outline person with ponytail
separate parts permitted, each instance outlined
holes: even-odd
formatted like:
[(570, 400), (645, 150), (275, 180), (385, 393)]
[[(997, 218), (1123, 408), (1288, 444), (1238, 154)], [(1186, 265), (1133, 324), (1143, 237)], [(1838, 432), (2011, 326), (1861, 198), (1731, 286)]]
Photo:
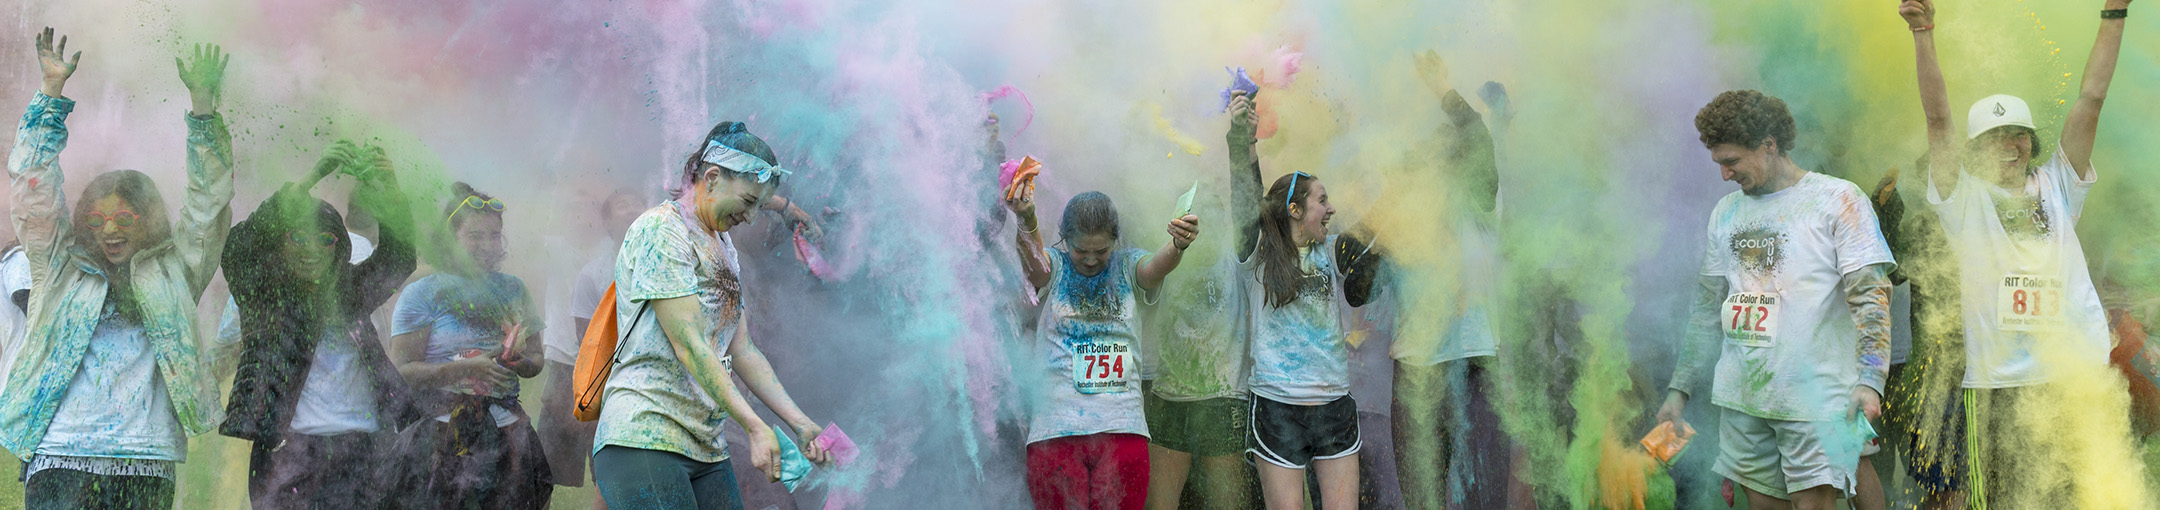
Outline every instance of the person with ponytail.
[(553, 490), (552, 477), (536, 428), (519, 401), (519, 379), (537, 377), (543, 368), (542, 320), (523, 280), (499, 271), (507, 254), (502, 233), (506, 203), (459, 181), (453, 185), (450, 201), (441, 212), (453, 236), (441, 271), (410, 283), (400, 292), (392, 319), (391, 357), (408, 383), (422, 394), (419, 401), (435, 416), (409, 433), (414, 455), (428, 460), (419, 467), (428, 473), (419, 491), (437, 504), (452, 508), (535, 509), (545, 507)]
[(186, 459), (187, 437), (210, 431), (224, 419), (215, 390), (196, 351), (196, 303), (219, 267), (230, 220), (232, 154), (230, 136), (216, 109), (227, 59), (216, 46), (197, 46), (189, 63), (176, 62), (193, 101), (187, 123), (186, 196), (177, 217), (169, 214), (153, 180), (139, 171), (114, 169), (90, 181), (70, 212), (62, 191), (64, 174), (57, 161), (68, 140), (66, 119), (76, 103), (61, 94), (81, 55), (65, 58), (65, 37), (56, 45), (49, 27), (37, 39), (37, 55), (45, 80), (24, 114), (9, 164), (13, 195), (12, 218), (35, 282), (28, 298), (30, 328), (0, 396), (0, 444), (26, 462), (23, 495), (26, 509), (171, 508), (178, 464)]
[(1359, 483), (1357, 455), (1362, 445), (1355, 402), (1350, 395), (1350, 357), (1340, 305), (1362, 306), (1369, 297), (1380, 258), (1363, 240), (1328, 233), (1328, 225), (1335, 212), (1318, 177), (1298, 170), (1275, 180), (1263, 194), (1256, 148), (1257, 117), (1252, 98), (1239, 91), (1230, 104), (1232, 123), (1227, 137), (1233, 168), (1233, 211), (1240, 225), (1238, 244), (1241, 275), (1249, 303), (1252, 369), (1249, 379), (1252, 424), (1247, 452), (1257, 460), (1266, 508), (1277, 510), (1306, 508), (1306, 469), (1316, 470), (1323, 510), (1356, 508)]
[(631, 224), (616, 258), (614, 277), (620, 340), (613, 369), (605, 384), (592, 455), (592, 474), (608, 507), (616, 508), (740, 509), (744, 507), (722, 426), (731, 419), (744, 429), (751, 464), (770, 482), (781, 478), (779, 430), (764, 423), (738, 388), (733, 374), (793, 430), (805, 458), (824, 463), (827, 455), (813, 442), (823, 429), (797, 407), (775, 375), (770, 363), (751, 341), (735, 249), (727, 232), (752, 220), (788, 174), (770, 147), (739, 122), (722, 122), (709, 131), (667, 187), (673, 199), (644, 212)]

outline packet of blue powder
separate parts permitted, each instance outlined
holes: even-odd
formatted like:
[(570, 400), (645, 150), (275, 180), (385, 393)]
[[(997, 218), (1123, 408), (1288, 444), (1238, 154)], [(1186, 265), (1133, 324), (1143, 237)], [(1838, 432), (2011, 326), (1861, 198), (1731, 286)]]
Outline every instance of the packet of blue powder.
[(1221, 110), (1226, 112), (1235, 92), (1243, 92), (1247, 98), (1254, 97), (1259, 90), (1258, 85), (1250, 77), (1244, 67), (1238, 67), (1233, 70), (1229, 68), (1224, 69), (1232, 75), (1233, 81), (1231, 85), (1221, 92)]
[(814, 467), (802, 452), (797, 443), (778, 427), (774, 425), (773, 430), (777, 438), (780, 448), (779, 460), (781, 468), (780, 481), (789, 492), (793, 493)]

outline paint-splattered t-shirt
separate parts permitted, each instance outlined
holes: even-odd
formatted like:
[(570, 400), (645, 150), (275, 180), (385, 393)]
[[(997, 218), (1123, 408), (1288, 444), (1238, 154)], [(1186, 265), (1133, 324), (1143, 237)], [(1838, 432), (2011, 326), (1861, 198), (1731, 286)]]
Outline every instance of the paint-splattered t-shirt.
[(1350, 356), (1342, 322), (1345, 303), (1331, 248), (1336, 245), (1337, 236), (1331, 235), (1315, 247), (1300, 248), (1301, 264), (1306, 275), (1295, 300), (1281, 307), (1270, 306), (1267, 302), (1267, 292), (1260, 279), (1261, 269), (1260, 257), (1252, 256), (1239, 266), (1249, 309), (1252, 367), (1248, 385), (1253, 393), (1274, 401), (1302, 405), (1316, 405), (1331, 402), (1349, 394), (1351, 383), (1349, 374)]
[(719, 399), (707, 394), (677, 357), (653, 310), (640, 310), (652, 301), (694, 296), (699, 300), (704, 337), (720, 352), (725, 352), (741, 323), (743, 310), (742, 295), (731, 243), (697, 225), (678, 202), (672, 201), (647, 211), (633, 223), (616, 258), (614, 274), (619, 332), (628, 334), (618, 345), (617, 363), (605, 387), (593, 452), (610, 445), (677, 453), (698, 462), (713, 463), (728, 459), (728, 450), (721, 430), (728, 416)]
[[(447, 273), (436, 273), (409, 284), (402, 290), (393, 314), (392, 336), (427, 330), (427, 343), (423, 360), (427, 363), (440, 364), (476, 356), (495, 357), (503, 352), (504, 321), (518, 321), (534, 335), (543, 323), (523, 281), (517, 277), (493, 271), (483, 277), (476, 278)], [(520, 395), (516, 385), (498, 386), (462, 379), (439, 389), (464, 394), (482, 394), (496, 398), (515, 399)], [(516, 416), (503, 406), (497, 405), (489, 409), (498, 427), (507, 426), (516, 421)], [(436, 416), (438, 422), (448, 422), (449, 415)]]
[(2048, 162), (2035, 170), (2023, 191), (2005, 190), (1966, 172), (1947, 198), (1938, 196), (1932, 183), (1927, 188), (1928, 200), (1936, 212), (1959, 264), (1967, 371), (1962, 385), (1971, 388), (2019, 387), (2045, 382), (2050, 377), (2032, 352), (2034, 348), (2067, 349), (2079, 363), (2106, 364), (2111, 342), (2105, 312), (2094, 287), (2077, 230), (2085, 196), (2098, 179), (2080, 179), (2060, 149)]
[[(1246, 305), (1235, 256), (1223, 249), (1213, 264), (1197, 267), (1189, 266), (1166, 277), (1159, 292), (1162, 301), (1147, 315), (1147, 337), (1143, 339), (1143, 377), (1153, 381), (1152, 390), (1156, 396), (1173, 401), (1191, 401), (1214, 398), (1246, 398), (1249, 363)], [(1191, 264), (1200, 252), (1186, 251), (1186, 263)]]
[[(1042, 305), (1036, 347), (1042, 377), (1030, 415), (1027, 443), (1063, 437), (1103, 433), (1148, 434), (1144, 416), (1138, 364), (1139, 303), (1145, 298), (1137, 286), (1137, 269), (1149, 255), (1142, 250), (1127, 248), (1114, 252), (1102, 270), (1091, 277), (1076, 272), (1069, 251), (1050, 249), (1051, 280), (1040, 291)], [(1077, 378), (1082, 366), (1100, 376), (1102, 388), (1085, 394)], [(1082, 360), (1103, 360), (1087, 364)]]
[(1727, 280), (1727, 298), (1719, 304), (1722, 345), (1714, 376), (1713, 402), (1761, 418), (1796, 421), (1826, 421), (1847, 417), (1854, 388), (1864, 383), (1880, 391), (1888, 353), (1888, 330), (1871, 338), (1876, 345), (1863, 345), (1864, 337), (1855, 325), (1841, 278), (1873, 264), (1893, 264), (1893, 259), (1866, 197), (1853, 183), (1810, 171), (1790, 188), (1756, 197), (1736, 191), (1722, 198), (1711, 214), (1702, 274)]

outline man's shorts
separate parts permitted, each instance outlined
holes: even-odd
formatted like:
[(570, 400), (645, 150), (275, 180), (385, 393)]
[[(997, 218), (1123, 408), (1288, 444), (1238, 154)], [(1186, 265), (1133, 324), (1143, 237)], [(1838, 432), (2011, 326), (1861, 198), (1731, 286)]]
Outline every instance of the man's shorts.
[(1215, 398), (1192, 401), (1176, 401), (1163, 398), (1152, 392), (1152, 381), (1143, 381), (1144, 409), (1151, 443), (1162, 447), (1203, 457), (1212, 457), (1237, 454), (1245, 450), (1250, 406), (1245, 400), (1236, 398)]
[(1840, 446), (1829, 442), (1838, 441), (1831, 429), (1849, 426), (1841, 421), (1819, 422), (1786, 421), (1761, 418), (1730, 409), (1721, 408), (1719, 441), (1721, 451), (1714, 467), (1716, 472), (1757, 492), (1781, 499), (1790, 499), (1790, 493), (1825, 485), (1841, 492), (1840, 497), (1849, 497), (1856, 486), (1856, 473), (1861, 445), (1856, 443)]
[(1324, 460), (1346, 457), (1357, 453), (1362, 446), (1355, 400), (1347, 395), (1322, 405), (1297, 405), (1278, 402), (1255, 394), (1250, 396), (1250, 430), (1247, 452), (1261, 460), (1283, 468), (1306, 469), (1314, 459)]

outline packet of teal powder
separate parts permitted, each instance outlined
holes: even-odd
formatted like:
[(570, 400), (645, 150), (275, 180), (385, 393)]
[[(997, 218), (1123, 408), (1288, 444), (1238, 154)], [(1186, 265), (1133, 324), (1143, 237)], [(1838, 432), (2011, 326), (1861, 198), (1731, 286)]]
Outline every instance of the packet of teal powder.
[(773, 430), (778, 440), (780, 451), (779, 459), (781, 470), (780, 481), (790, 493), (794, 492), (812, 470), (812, 464), (802, 453), (797, 443), (778, 427), (773, 425)]

